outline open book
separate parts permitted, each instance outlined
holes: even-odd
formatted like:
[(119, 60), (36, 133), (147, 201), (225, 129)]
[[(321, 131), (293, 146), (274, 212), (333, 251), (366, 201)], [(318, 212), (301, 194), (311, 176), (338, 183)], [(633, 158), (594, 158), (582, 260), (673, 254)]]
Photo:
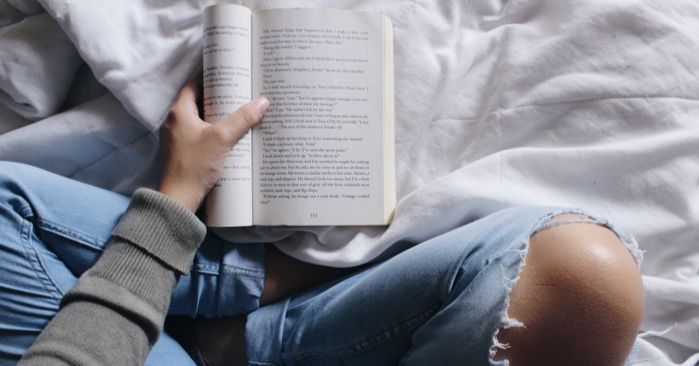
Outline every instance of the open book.
[(206, 221), (208, 226), (221, 227), (264, 225), (384, 225), (390, 222), (395, 205), (393, 55), (393, 36), (391, 21), (382, 14), (339, 10), (294, 9), (275, 9), (255, 11), (239, 5), (226, 4), (207, 7), (204, 12), (205, 31), (204, 60), (204, 112), (206, 121), (214, 122), (226, 116), (257, 95), (267, 96), (272, 102), (261, 123), (239, 141), (227, 158), (220, 179), (206, 199)]

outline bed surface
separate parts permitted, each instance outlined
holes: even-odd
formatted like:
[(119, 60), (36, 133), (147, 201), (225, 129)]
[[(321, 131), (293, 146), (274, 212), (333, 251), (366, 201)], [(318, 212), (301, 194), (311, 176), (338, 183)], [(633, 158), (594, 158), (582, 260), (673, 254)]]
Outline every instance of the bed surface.
[[(394, 223), (388, 228), (328, 228), (226, 232), (233, 241), (276, 240), (278, 248), (302, 260), (347, 267), (379, 258), (501, 209), (518, 205), (575, 206), (611, 220), (619, 230), (633, 235), (644, 252), (643, 271), (647, 303), (636, 353), (637, 365), (695, 365), (699, 360), (699, 25), (699, 4), (692, 0), (658, 1), (491, 0), (457, 1), (420, 0), (408, 1), (296, 1), (241, 1), (250, 7), (333, 7), (382, 11), (393, 19), (395, 36), (396, 138), (398, 205)], [(127, 195), (138, 185), (153, 185), (157, 177), (157, 128), (180, 85), (200, 66), (201, 4), (198, 0), (184, 1), (168, 6), (146, 1), (41, 0), (46, 10), (33, 1), (0, 0), (0, 159), (25, 162)]]

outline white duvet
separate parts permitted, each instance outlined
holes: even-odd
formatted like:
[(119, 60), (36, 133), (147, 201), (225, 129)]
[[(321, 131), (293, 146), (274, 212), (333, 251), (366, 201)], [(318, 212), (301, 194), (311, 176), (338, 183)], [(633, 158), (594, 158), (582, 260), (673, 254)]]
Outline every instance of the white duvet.
[[(235, 240), (279, 240), (278, 248), (302, 260), (347, 267), (393, 253), (406, 247), (503, 208), (518, 205), (551, 205), (580, 207), (611, 219), (621, 231), (633, 234), (646, 254), (642, 268), (647, 298), (642, 337), (637, 344), (638, 365), (695, 365), (699, 360), (699, 4), (695, 1), (557, 0), (389, 1), (336, 0), (332, 1), (242, 1), (250, 7), (338, 7), (386, 12), (394, 21), (396, 73), (396, 132), (398, 200), (395, 221), (389, 228), (327, 228), (295, 231), (262, 230), (225, 233)], [(158, 141), (154, 133), (180, 85), (200, 67), (201, 5), (198, 0), (167, 2), (108, 0), (40, 0), (47, 13), (33, 0), (0, 0), (0, 134), (0, 158), (26, 162), (125, 194), (158, 178), (154, 159)]]

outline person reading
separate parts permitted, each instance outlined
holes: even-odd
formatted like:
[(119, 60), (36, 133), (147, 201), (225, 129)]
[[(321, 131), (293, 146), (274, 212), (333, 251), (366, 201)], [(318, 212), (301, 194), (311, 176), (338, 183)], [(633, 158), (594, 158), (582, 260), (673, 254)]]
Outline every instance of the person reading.
[[(414, 246), (386, 260), (342, 271), (298, 262), (263, 244), (233, 244), (210, 234), (195, 213), (207, 193), (217, 181), (224, 161), (232, 146), (258, 122), (270, 103), (259, 97), (213, 125), (201, 120), (196, 103), (198, 88), (191, 83), (184, 87), (161, 131), (164, 162), (162, 179), (157, 190), (141, 188), (130, 198), (70, 180), (30, 166), (2, 161), (0, 167), (0, 364), (41, 365), (188, 365), (195, 364), (312, 365), (504, 365), (507, 359), (511, 365), (622, 365), (636, 337), (643, 308), (643, 290), (638, 267), (627, 246), (606, 222), (573, 209), (542, 207), (520, 207), (504, 210)], [(191, 357), (162, 329), (166, 314), (208, 318), (226, 317), (218, 328), (203, 319)]]

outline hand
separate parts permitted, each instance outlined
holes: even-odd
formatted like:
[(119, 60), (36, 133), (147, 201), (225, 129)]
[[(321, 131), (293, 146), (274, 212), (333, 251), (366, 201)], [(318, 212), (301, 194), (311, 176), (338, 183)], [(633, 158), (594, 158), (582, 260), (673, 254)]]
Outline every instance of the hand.
[(252, 127), (257, 124), (270, 104), (265, 97), (260, 97), (240, 107), (237, 111), (220, 121), (211, 124), (200, 119), (196, 102), (197, 96), (197, 89), (194, 83), (190, 82), (181, 91), (160, 131), (161, 151), (165, 157), (163, 173), (159, 187), (159, 191), (175, 199), (193, 212), (197, 210), (204, 197), (217, 181), (224, 161), (233, 146)]

